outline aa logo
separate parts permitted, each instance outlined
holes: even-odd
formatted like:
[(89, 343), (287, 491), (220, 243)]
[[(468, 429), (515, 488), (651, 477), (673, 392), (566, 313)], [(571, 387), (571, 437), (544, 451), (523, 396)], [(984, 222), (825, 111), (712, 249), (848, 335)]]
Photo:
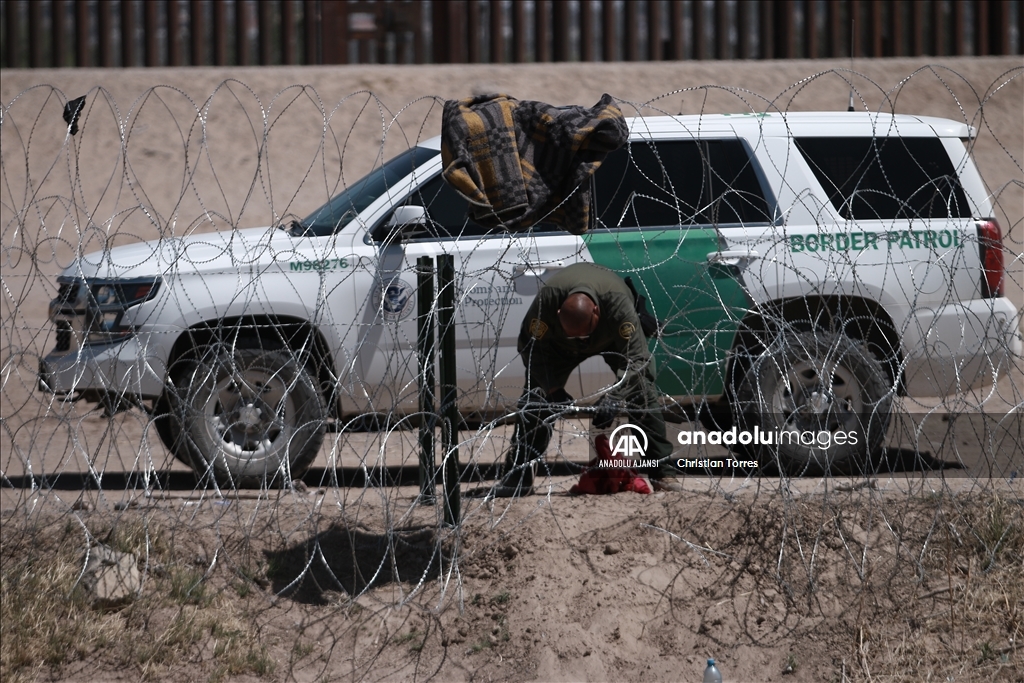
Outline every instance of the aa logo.
[(648, 444), (648, 438), (642, 429), (629, 423), (624, 423), (613, 430), (609, 439), (613, 447), (611, 455), (614, 458), (618, 457), (625, 458), (641, 459), (645, 457)]

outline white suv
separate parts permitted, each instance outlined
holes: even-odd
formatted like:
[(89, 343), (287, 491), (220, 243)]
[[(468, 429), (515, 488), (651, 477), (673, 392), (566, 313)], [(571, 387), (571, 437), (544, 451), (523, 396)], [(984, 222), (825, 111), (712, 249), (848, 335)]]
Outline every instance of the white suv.
[[(628, 145), (610, 155), (593, 178), (595, 226), (579, 237), (543, 224), (520, 235), (485, 229), (467, 218), (467, 202), (442, 180), (439, 137), (426, 141), (382, 165), (305, 219), (286, 225), (147, 242), (84, 257), (63, 272), (51, 311), (58, 343), (40, 366), (40, 389), (118, 405), (151, 405), (164, 444), (180, 459), (229, 483), (250, 485), (299, 476), (317, 454), (326, 428), (345, 429), (361, 414), (414, 414), (417, 394), (415, 263), (420, 256), (453, 253), (457, 272), (459, 400), (463, 413), (491, 417), (510, 414), (524, 382), (515, 344), (521, 318), (545, 277), (573, 262), (592, 261), (631, 277), (664, 327), (651, 342), (659, 387), (673, 406), (695, 406), (707, 424), (757, 426), (763, 431), (812, 424), (832, 432), (857, 421), (865, 432), (856, 444), (749, 446), (756, 453), (794, 467), (855, 462), (880, 447), (894, 395), (939, 395), (995, 379), (1020, 352), (1019, 312), (1003, 294), (1003, 251), (989, 196), (964, 144), (975, 132), (963, 123), (927, 117), (828, 112), (632, 118)], [(598, 358), (581, 365), (569, 393), (591, 401), (615, 380)]]

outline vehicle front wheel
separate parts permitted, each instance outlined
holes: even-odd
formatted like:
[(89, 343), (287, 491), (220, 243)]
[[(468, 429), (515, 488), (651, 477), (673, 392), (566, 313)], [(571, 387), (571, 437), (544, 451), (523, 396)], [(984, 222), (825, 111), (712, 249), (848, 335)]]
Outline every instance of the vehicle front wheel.
[(761, 464), (777, 462), (781, 470), (794, 474), (833, 470), (851, 472), (870, 463), (880, 452), (889, 423), (894, 393), (892, 382), (879, 361), (862, 345), (842, 334), (815, 331), (780, 334), (775, 344), (755, 358), (736, 389), (734, 412), (738, 428), (750, 434), (757, 426), (758, 434), (741, 450), (756, 456)]
[(189, 363), (188, 372), (179, 381), (177, 410), (183, 430), (180, 442), (200, 478), (211, 473), (221, 485), (236, 488), (280, 485), (300, 477), (308, 468), (316, 456), (324, 438), (326, 414), (322, 398), (308, 369), (282, 350), (237, 349), (232, 352), (212, 347), (197, 362)]

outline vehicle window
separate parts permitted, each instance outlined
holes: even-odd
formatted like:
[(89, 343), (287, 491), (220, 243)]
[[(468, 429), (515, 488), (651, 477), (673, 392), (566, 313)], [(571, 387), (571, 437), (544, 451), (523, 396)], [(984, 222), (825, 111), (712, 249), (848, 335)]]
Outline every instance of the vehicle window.
[(797, 138), (795, 143), (810, 165), (833, 205), (844, 219), (879, 220), (916, 217), (927, 218), (970, 217), (970, 210), (955, 170), (941, 141), (935, 138)]
[[(417, 234), (413, 238), (451, 238), (478, 237), (503, 234), (503, 229), (486, 227), (472, 220), (469, 216), (469, 202), (439, 175), (417, 188), (410, 196), (404, 204), (424, 206), (427, 212), (428, 222), (423, 234)], [(533, 232), (549, 232), (561, 229), (553, 224), (540, 223), (532, 227)]]
[(413, 147), (379, 167), (351, 185), (346, 190), (318, 209), (312, 214), (291, 227), (294, 233), (321, 236), (331, 234), (354, 217), (380, 197), (393, 185), (407, 176), (416, 168), (439, 154), (439, 150), (428, 149), (421, 147)]
[(709, 224), (749, 224), (770, 222), (770, 215), (762, 187), (746, 146), (739, 140), (710, 140), (706, 141), (637, 142), (610, 153), (595, 175), (596, 228), (619, 228)]

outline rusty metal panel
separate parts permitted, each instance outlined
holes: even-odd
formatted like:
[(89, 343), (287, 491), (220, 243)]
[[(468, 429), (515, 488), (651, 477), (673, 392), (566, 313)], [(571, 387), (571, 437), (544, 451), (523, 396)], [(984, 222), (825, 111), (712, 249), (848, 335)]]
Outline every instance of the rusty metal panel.
[(143, 2), (144, 16), (144, 54), (145, 66), (150, 67), (156, 67), (161, 65), (158, 36), (159, 30), (159, 5), (154, 2)]
[(281, 60), (283, 64), (290, 65), (296, 64), (295, 6), (294, 0), (283, 0), (281, 4)]
[(348, 46), (349, 42), (348, 17), (344, 3), (332, 2), (316, 2), (317, 20), (313, 24), (320, 26), (316, 34), (319, 39), (318, 49), (316, 53), (320, 64), (348, 64)]
[(708, 59), (705, 26), (705, 13), (704, 2), (701, 0), (696, 0), (691, 3), (691, 24), (693, 53), (692, 57), (696, 60)]
[(685, 59), (686, 38), (685, 33), (685, 23), (684, 6), (682, 0), (670, 0), (669, 7), (670, 39), (670, 51), (669, 58), (673, 60), (681, 60)]
[(975, 0), (973, 5), (974, 9), (974, 55), (982, 56), (991, 54), (989, 40), (989, 22), (990, 16), (988, 0)]

